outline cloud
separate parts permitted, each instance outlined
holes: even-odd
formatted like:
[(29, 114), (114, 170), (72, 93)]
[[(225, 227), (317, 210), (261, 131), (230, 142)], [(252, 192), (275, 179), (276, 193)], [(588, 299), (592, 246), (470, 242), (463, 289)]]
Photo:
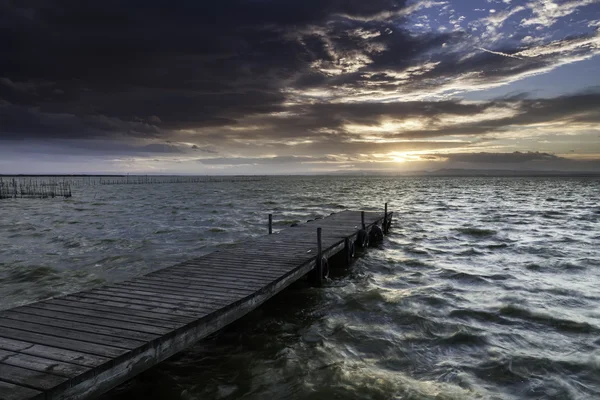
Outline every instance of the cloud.
[(265, 157), (243, 158), (239, 157), (227, 158), (210, 158), (197, 160), (201, 163), (208, 165), (263, 165), (267, 164), (270, 165), (296, 163), (310, 163), (333, 162), (340, 161), (332, 157), (311, 157), (285, 156), (275, 156), (273, 157)]
[(485, 102), (460, 100), (466, 94), (506, 86), (600, 54), (599, 34), (593, 21), (585, 21), (575, 35), (558, 27), (592, 2), (587, 0), (510, 2), (494, 2), (496, 12), (474, 15), (471, 10), (460, 10), (461, 2), (385, 0), (319, 0), (199, 2), (184, 0), (175, 7), (158, 0), (132, 1), (75, 2), (66, 0), (24, 0), (20, 2), (0, 1), (0, 37), (4, 46), (0, 56), (0, 145), (15, 146), (16, 141), (51, 142), (64, 148), (60, 151), (113, 155), (167, 155), (182, 162), (218, 155), (195, 163), (204, 165), (311, 164), (363, 159), (363, 155), (432, 150), (478, 151), (481, 142), (501, 141), (527, 131), (536, 136), (553, 129), (585, 130), (597, 123), (598, 94), (587, 93), (551, 98), (495, 98), (487, 94)]
[(600, 158), (590, 159), (574, 159), (558, 155), (540, 152), (517, 152), (504, 153), (492, 152), (463, 153), (432, 154), (423, 156), (424, 161), (433, 161), (433, 164), (428, 164), (429, 170), (454, 169), (474, 169), (481, 170), (544, 171), (585, 172), (600, 173)]
[(574, 0), (563, 2), (559, 2), (551, 0), (535, 0), (528, 3), (527, 6), (533, 12), (533, 17), (529, 18), (524, 18), (521, 22), (522, 26), (535, 25), (542, 25), (548, 27), (553, 25), (560, 19), (570, 15), (579, 9), (579, 8), (598, 3), (598, 0)]
[(494, 54), (506, 57), (514, 58), (522, 60), (523, 58), (514, 55), (496, 51), (494, 51), (483, 48), (480, 47), (479, 50), (490, 53), (490, 54)]
[(510, 163), (508, 164), (519, 163), (523, 163), (533, 161), (555, 161), (561, 158), (558, 156), (546, 153), (534, 152), (517, 152), (510, 153), (492, 153), (486, 152), (449, 154), (444, 156), (450, 161), (455, 162), (482, 163), (487, 164)]
[(556, 123), (562, 125), (579, 123), (594, 124), (600, 122), (600, 93), (594, 91), (545, 99), (530, 98), (521, 95), (484, 102), (465, 102), (456, 100), (440, 101), (421, 101), (397, 103), (337, 103), (302, 105), (289, 108), (291, 115), (284, 118), (274, 115), (241, 121), (242, 125), (256, 125), (261, 128), (254, 131), (220, 130), (218, 136), (229, 141), (257, 141), (296, 140), (296, 148), (304, 140), (329, 149), (328, 142), (333, 146), (346, 142), (365, 141), (371, 142), (416, 139), (450, 136), (475, 136), (500, 132), (504, 130), (540, 124)]

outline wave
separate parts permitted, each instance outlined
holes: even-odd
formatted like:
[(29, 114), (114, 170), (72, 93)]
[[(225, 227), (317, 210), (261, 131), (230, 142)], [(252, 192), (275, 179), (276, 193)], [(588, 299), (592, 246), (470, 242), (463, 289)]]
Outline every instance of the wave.
[(550, 327), (563, 332), (586, 333), (596, 333), (600, 331), (599, 329), (586, 322), (580, 322), (554, 317), (550, 315), (530, 311), (530, 310), (514, 305), (507, 305), (500, 308), (498, 312), (505, 317), (518, 318), (523, 320), (530, 321)]
[(39, 266), (35, 267), (31, 266), (32, 267), (19, 267), (9, 272), (8, 282), (9, 281), (20, 283), (33, 282), (38, 282), (42, 280), (56, 280), (60, 279), (58, 271), (53, 268), (46, 266)]
[(439, 338), (435, 341), (439, 344), (455, 346), (459, 345), (476, 346), (484, 346), (488, 344), (486, 337), (482, 335), (463, 331), (459, 331), (449, 336)]
[(434, 268), (433, 266), (417, 259), (409, 259), (401, 261), (401, 263), (409, 267), (422, 268)]
[(495, 235), (497, 233), (495, 230), (472, 227), (464, 227), (462, 228), (455, 228), (455, 230), (466, 235), (468, 235), (478, 237), (483, 237)]
[(525, 268), (531, 271), (542, 271), (543, 269), (544, 268), (540, 265), (535, 263), (530, 263), (525, 265)]
[(482, 322), (492, 322), (496, 323), (505, 324), (509, 323), (510, 321), (495, 313), (487, 311), (476, 310), (466, 309), (458, 309), (450, 312), (449, 315), (454, 318), (464, 319), (471, 320), (469, 319), (476, 320)]
[(486, 246), (487, 248), (491, 250), (498, 249), (507, 248), (508, 246), (508, 244), (504, 243), (500, 243), (496, 244), (491, 244)]
[(449, 270), (444, 270), (441, 274), (440, 272), (440, 277), (447, 279), (454, 280), (466, 283), (473, 284), (488, 284), (488, 281), (483, 278), (483, 277), (479, 275), (471, 274), (464, 272), (459, 272), (451, 269)]
[(471, 256), (482, 255), (483, 253), (474, 248), (469, 248), (471, 249), (468, 249), (458, 253), (459, 256)]

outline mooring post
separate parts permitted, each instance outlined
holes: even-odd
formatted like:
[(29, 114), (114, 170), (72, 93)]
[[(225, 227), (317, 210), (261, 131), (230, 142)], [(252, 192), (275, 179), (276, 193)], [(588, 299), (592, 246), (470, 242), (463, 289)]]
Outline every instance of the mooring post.
[(350, 263), (350, 256), (351, 258), (350, 249), (350, 240), (346, 237), (344, 240), (345, 261), (347, 267)]
[(384, 234), (388, 234), (388, 228), (387, 230), (388, 223), (387, 225), (388, 208), (388, 204), (386, 201), (385, 205), (384, 209), (385, 209), (384, 213), (383, 226), (383, 232)]
[(271, 234), (272, 234), (272, 214), (269, 214), (269, 218), (268, 233)]
[(365, 222), (365, 212), (363, 211), (361, 211), (361, 219), (362, 229), (364, 230), (366, 229)]
[(317, 256), (315, 270), (315, 286), (321, 286), (323, 278), (322, 263), (322, 228), (318, 226), (317, 231)]

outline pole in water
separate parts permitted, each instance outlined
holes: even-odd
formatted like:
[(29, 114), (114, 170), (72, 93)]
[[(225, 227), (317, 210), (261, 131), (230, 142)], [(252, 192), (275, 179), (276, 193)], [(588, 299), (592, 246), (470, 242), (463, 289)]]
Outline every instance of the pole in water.
[(272, 234), (272, 214), (269, 214), (269, 221), (268, 230), (269, 234)]
[(385, 206), (383, 225), (383, 233), (386, 234), (388, 233), (387, 224), (388, 226), (387, 222), (388, 208), (388, 204), (386, 201)]
[(363, 231), (365, 228), (366, 230), (365, 221), (365, 212), (363, 211), (361, 211), (361, 222)]
[(322, 261), (322, 228), (318, 226), (317, 231), (317, 255), (315, 269), (315, 284), (321, 287), (323, 278)]
[(346, 237), (344, 240), (344, 244), (345, 260), (346, 266), (349, 266), (350, 262), (350, 256), (351, 258), (350, 249), (350, 240)]

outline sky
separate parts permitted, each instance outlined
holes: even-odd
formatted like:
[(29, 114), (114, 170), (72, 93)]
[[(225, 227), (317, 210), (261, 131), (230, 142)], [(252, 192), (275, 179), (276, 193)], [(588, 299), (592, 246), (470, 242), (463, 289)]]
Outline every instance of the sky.
[(155, 0), (0, 0), (0, 173), (260, 174), (397, 173), (451, 169), (550, 171), (600, 171), (600, 0), (261, 0), (177, 1)]

